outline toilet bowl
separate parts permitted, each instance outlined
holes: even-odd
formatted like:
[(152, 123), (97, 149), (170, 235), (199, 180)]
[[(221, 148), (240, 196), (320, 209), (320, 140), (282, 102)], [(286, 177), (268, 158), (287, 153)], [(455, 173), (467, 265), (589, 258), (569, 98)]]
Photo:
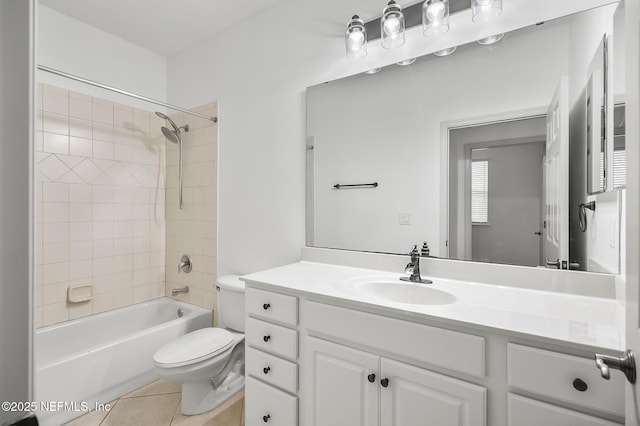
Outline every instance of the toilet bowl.
[(244, 387), (244, 283), (236, 276), (225, 276), (218, 280), (218, 296), (220, 318), (228, 328), (210, 327), (196, 330), (171, 341), (159, 349), (153, 356), (155, 372), (164, 380), (182, 383), (182, 397), (181, 412), (186, 415), (197, 415), (213, 409)]

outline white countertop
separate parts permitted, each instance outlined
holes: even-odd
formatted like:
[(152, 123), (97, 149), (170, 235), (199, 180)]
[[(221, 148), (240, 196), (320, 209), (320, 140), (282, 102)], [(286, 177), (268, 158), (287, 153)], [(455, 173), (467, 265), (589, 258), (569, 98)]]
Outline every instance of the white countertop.
[(440, 305), (423, 305), (392, 302), (358, 291), (350, 283), (363, 277), (387, 279), (396, 279), (407, 274), (302, 261), (288, 265), (243, 276), (242, 280), (266, 284), (275, 290), (280, 289), (342, 301), (349, 303), (364, 304), (395, 317), (410, 319), (418, 317), (447, 322), (476, 325), (571, 343), (621, 351), (625, 349), (624, 334), (624, 308), (613, 299), (583, 296), (462, 281), (425, 276), (433, 280), (433, 284), (414, 284), (444, 291), (454, 295), (456, 299), (455, 303)]

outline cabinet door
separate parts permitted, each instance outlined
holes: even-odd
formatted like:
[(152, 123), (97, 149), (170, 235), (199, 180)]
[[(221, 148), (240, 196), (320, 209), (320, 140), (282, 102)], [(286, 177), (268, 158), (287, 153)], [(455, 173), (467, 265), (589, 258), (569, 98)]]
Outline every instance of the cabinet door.
[(484, 426), (486, 422), (486, 389), (482, 387), (402, 363), (382, 358), (381, 363), (381, 378), (386, 387), (382, 387), (380, 400), (381, 426), (423, 426), (427, 425), (450, 426)]
[(380, 386), (378, 372), (379, 356), (307, 336), (306, 341), (305, 393), (306, 417), (305, 425), (312, 426), (334, 426), (338, 425), (361, 426), (367, 426), (378, 425), (379, 419), (378, 413), (379, 409), (378, 402)]

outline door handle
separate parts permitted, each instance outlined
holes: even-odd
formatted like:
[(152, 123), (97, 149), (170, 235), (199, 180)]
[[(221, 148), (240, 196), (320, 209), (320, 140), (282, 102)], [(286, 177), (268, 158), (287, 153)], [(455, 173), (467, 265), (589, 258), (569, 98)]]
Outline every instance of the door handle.
[(546, 266), (551, 267), (555, 267), (560, 270), (560, 266), (561, 264), (559, 259), (557, 259), (554, 261), (550, 261), (550, 260), (545, 258), (545, 260)]
[(636, 369), (634, 355), (630, 350), (627, 350), (624, 357), (616, 357), (596, 353), (594, 357), (596, 366), (600, 371), (603, 378), (609, 381), (610, 377), (610, 369), (614, 369), (619, 370), (624, 373), (628, 381), (633, 385), (636, 381)]
[(542, 232), (538, 231), (533, 233), (536, 235), (541, 236), (542, 236)]

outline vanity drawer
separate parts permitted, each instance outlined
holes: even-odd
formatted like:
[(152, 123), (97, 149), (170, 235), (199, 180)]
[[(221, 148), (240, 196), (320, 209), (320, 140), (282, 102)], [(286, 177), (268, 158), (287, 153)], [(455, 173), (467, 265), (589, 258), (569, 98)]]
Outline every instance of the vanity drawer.
[(257, 289), (247, 286), (245, 295), (246, 299), (246, 311), (249, 316), (266, 319), (272, 321), (292, 326), (297, 326), (297, 298), (293, 296), (285, 295)]
[(247, 374), (280, 388), (291, 393), (296, 393), (298, 384), (298, 368), (297, 364), (291, 362), (252, 348), (248, 348), (246, 354), (246, 370)]
[(247, 377), (245, 388), (245, 424), (248, 426), (262, 425), (267, 424), (271, 426), (296, 426), (298, 423), (297, 402), (297, 398), (274, 388), (252, 377)]
[(246, 319), (246, 334), (245, 338), (250, 346), (293, 360), (297, 360), (297, 351), (298, 347), (297, 336), (297, 330), (291, 329), (263, 321), (252, 318)]
[(624, 416), (624, 374), (611, 374), (611, 379), (607, 381), (601, 378), (600, 371), (596, 368), (594, 360), (510, 343), (507, 348), (508, 356), (508, 385), (513, 388), (585, 407), (620, 416)]
[(527, 398), (521, 397), (510, 393), (508, 396), (508, 426), (532, 426), (547, 425), (552, 426), (556, 425), (569, 426), (622, 426), (622, 424), (613, 422), (584, 414), (576, 411), (570, 410)]
[(426, 325), (309, 301), (305, 301), (304, 309), (305, 315), (305, 325), (312, 334), (349, 344), (359, 345), (372, 348), (390, 356), (408, 358), (419, 364), (427, 364), (478, 377), (485, 377), (485, 339), (482, 337)]

